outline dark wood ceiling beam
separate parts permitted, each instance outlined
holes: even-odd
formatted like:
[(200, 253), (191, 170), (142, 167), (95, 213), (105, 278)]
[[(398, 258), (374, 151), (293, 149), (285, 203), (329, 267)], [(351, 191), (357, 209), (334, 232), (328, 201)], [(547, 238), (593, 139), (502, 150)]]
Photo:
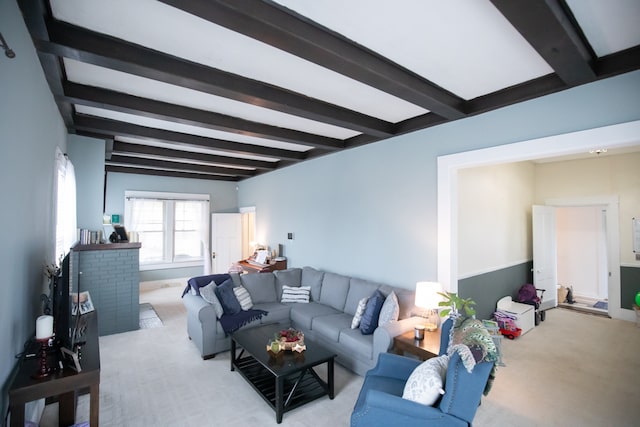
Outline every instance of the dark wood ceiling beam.
[(634, 71), (640, 69), (640, 46), (636, 46), (631, 48), (605, 56), (600, 58), (596, 61), (595, 68), (599, 78), (605, 78), (628, 72)]
[(36, 47), (39, 51), (57, 55), (195, 90), (310, 119), (378, 136), (390, 136), (392, 124), (388, 122), (278, 87), (223, 71), (104, 35), (69, 24), (52, 20), (47, 23), (50, 41), (35, 40)]
[[(46, 25), (46, 21), (50, 15), (50, 11), (47, 5), (41, 0), (19, 0), (19, 6), (32, 39), (48, 41), (48, 34)], [(43, 52), (38, 52), (39, 59), (52, 94), (55, 96), (63, 93), (62, 83), (65, 79), (64, 70), (57, 56)], [(64, 122), (67, 127), (71, 126), (73, 114), (75, 113), (73, 106), (68, 101), (60, 100), (57, 105)]]
[(463, 118), (462, 99), (384, 57), (353, 42), (277, 4), (260, 0), (160, 0), (165, 3), (221, 26), (261, 41), (279, 49), (285, 51), (417, 105), (449, 119)]
[(76, 114), (74, 118), (74, 128), (87, 131), (139, 138), (146, 140), (164, 141), (224, 151), (237, 154), (253, 155), (277, 158), (283, 158), (300, 161), (306, 159), (306, 152), (301, 152), (267, 147), (256, 145), (234, 142), (154, 128), (108, 119)]
[(140, 166), (163, 170), (185, 171), (190, 172), (216, 174), (234, 176), (250, 177), (255, 175), (255, 171), (244, 169), (230, 168), (199, 164), (195, 164), (165, 160), (118, 155), (112, 155), (111, 159), (106, 162), (111, 165), (124, 165), (136, 167)]
[(254, 137), (276, 140), (314, 147), (322, 147), (326, 149), (339, 149), (344, 148), (344, 144), (341, 140), (289, 129), (273, 126), (212, 112), (131, 95), (106, 89), (83, 85), (66, 81), (63, 85), (64, 95), (64, 100), (78, 104), (139, 115), (156, 119), (165, 120), (177, 123), (201, 127)]
[(493, 4), (507, 19), (551, 67), (567, 86), (575, 86), (596, 80), (596, 75), (592, 67), (593, 59), (592, 49), (583, 41), (580, 31), (573, 26), (571, 17), (567, 15), (559, 0), (532, 0), (524, 1), (502, 0), (490, 0)]
[(130, 174), (143, 175), (160, 176), (180, 178), (202, 179), (206, 180), (227, 181), (237, 182), (241, 179), (238, 177), (219, 175), (194, 173), (177, 171), (172, 171), (142, 168), (119, 166), (105, 165), (105, 172), (126, 173)]
[(467, 102), (466, 106), (467, 112), (471, 115), (475, 115), (490, 111), (546, 95), (566, 89), (566, 84), (555, 74), (551, 74), (539, 78), (476, 98)]
[(247, 167), (263, 170), (272, 170), (278, 168), (279, 162), (272, 162), (207, 154), (195, 152), (178, 150), (139, 144), (128, 143), (119, 141), (114, 141), (112, 152), (114, 154), (134, 154), (159, 157), (168, 159), (173, 158), (203, 162), (213, 163), (223, 165)]

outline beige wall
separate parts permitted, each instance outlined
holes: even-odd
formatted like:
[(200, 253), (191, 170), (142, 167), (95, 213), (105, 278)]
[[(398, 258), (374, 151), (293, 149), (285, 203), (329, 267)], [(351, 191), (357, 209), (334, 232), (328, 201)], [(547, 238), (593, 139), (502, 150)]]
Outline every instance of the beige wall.
[(619, 196), (620, 258), (622, 265), (640, 266), (632, 251), (631, 218), (640, 216), (640, 152), (620, 155), (605, 155), (597, 158), (547, 163), (522, 162), (459, 170), (458, 176), (458, 265), (459, 277), (463, 278), (517, 264), (532, 259), (531, 236), (531, 204), (543, 204), (549, 199), (590, 197), (599, 196)]
[(640, 152), (610, 156), (603, 156), (590, 159), (538, 164), (535, 170), (536, 181), (535, 188), (535, 202), (542, 205), (547, 199), (605, 196), (619, 196), (620, 256), (621, 264), (625, 265), (640, 266), (640, 262), (636, 261), (632, 249), (631, 219), (640, 217)]
[(535, 179), (535, 168), (532, 162), (520, 162), (460, 170), (458, 174), (458, 249), (458, 277), (462, 278), (518, 264), (532, 259), (531, 248), (531, 207), (534, 197)]

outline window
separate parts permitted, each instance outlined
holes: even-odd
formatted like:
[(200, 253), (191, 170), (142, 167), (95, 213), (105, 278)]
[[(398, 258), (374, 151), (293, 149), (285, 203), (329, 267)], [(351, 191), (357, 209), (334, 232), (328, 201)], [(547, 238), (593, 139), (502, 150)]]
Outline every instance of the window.
[(201, 265), (208, 250), (209, 216), (209, 195), (203, 195), (149, 192), (134, 192), (126, 191), (125, 196), (125, 226), (127, 230), (137, 232), (139, 241), (143, 244), (140, 250), (140, 264), (142, 269), (167, 268)]
[(55, 201), (55, 262), (58, 266), (62, 259), (68, 252), (76, 240), (76, 188), (74, 168), (72, 164), (59, 148), (56, 148), (56, 164), (55, 189), (54, 193)]

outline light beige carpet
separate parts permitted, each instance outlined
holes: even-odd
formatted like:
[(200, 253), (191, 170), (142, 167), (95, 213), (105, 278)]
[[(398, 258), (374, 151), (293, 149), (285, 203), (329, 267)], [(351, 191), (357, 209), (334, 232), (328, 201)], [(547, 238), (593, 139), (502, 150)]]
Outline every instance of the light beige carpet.
[[(547, 312), (547, 320), (530, 332), (513, 341), (503, 340), (504, 363), (508, 366), (499, 368), (492, 392), (482, 402), (473, 424), (478, 426), (640, 426), (640, 329), (633, 324), (555, 308)], [(182, 287), (164, 287), (144, 291), (140, 301), (151, 303), (164, 323), (161, 327), (101, 337), (100, 426), (185, 426), (276, 425), (274, 412), (239, 374), (229, 370), (229, 353), (225, 352), (210, 360), (203, 361), (187, 337), (185, 312), (180, 299)], [(325, 397), (285, 414), (281, 426), (348, 426), (350, 414), (363, 379), (336, 365), (336, 396), (333, 401)], [(57, 404), (47, 405), (41, 423), (42, 427), (57, 426)], [(84, 395), (79, 401), (77, 421), (88, 420), (88, 398)]]

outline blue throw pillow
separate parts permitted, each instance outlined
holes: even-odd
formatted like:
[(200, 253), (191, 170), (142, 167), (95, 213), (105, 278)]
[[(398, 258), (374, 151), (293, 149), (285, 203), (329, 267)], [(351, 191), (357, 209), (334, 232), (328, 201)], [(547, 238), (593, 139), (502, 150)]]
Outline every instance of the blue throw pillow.
[(377, 289), (367, 302), (364, 313), (361, 318), (360, 327), (361, 333), (364, 335), (373, 334), (378, 325), (378, 321), (381, 309), (385, 299), (384, 295), (378, 290)]
[(238, 313), (242, 311), (242, 309), (233, 290), (233, 282), (231, 278), (229, 278), (215, 288), (215, 293), (219, 300), (224, 310), (224, 314), (229, 315), (233, 315)]

